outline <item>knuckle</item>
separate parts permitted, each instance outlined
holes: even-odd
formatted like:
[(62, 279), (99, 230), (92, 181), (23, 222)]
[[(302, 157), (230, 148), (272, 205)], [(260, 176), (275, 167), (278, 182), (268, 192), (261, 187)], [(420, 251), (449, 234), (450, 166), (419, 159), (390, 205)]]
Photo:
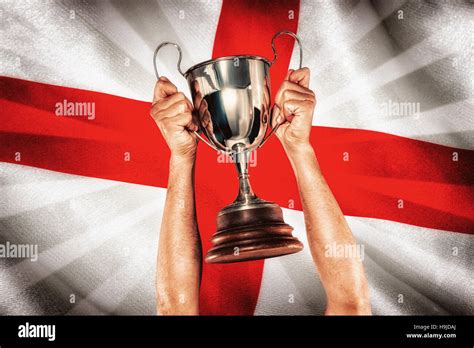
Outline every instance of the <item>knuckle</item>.
[(165, 85), (165, 81), (160, 79), (160, 80), (157, 81), (156, 85), (158, 89), (163, 89), (164, 85)]
[(188, 121), (188, 123), (192, 121), (192, 114), (190, 113), (186, 113), (184, 119), (187, 123)]
[(160, 125), (164, 127), (164, 128), (168, 128), (169, 127), (171, 122), (172, 122), (172, 119), (170, 118), (161, 118), (163, 119), (159, 120)]
[(163, 125), (166, 119), (166, 118), (161, 117), (160, 113), (159, 115), (158, 113), (155, 118), (155, 121), (158, 123), (156, 124)]
[(188, 105), (186, 101), (186, 100), (183, 99), (178, 102), (178, 106), (181, 111), (185, 111), (188, 107)]
[(159, 116), (158, 115), (159, 110), (156, 104), (154, 105), (150, 108), (150, 112), (149, 112), (151, 117), (155, 119)]
[(284, 90), (288, 89), (288, 87), (289, 89), (291, 85), (290, 81), (284, 80), (286, 81), (283, 81), (282, 85), (281, 85)]
[(154, 110), (159, 110), (161, 109), (161, 105), (162, 105), (165, 99), (166, 98), (161, 98), (163, 99), (158, 99), (160, 100), (156, 101), (152, 107), (156, 109)]

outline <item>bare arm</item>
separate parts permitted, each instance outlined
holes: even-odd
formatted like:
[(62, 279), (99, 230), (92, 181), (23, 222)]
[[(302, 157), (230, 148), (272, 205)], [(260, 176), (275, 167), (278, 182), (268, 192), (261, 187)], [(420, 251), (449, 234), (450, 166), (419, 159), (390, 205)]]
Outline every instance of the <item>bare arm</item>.
[(181, 94), (176, 92), (176, 87), (165, 78), (161, 78), (158, 82), (155, 91), (155, 97), (151, 112), (171, 150), (168, 187), (159, 240), (156, 279), (157, 301), (157, 313), (164, 315), (199, 315), (199, 292), (201, 273), (201, 245), (196, 220), (194, 193), (194, 168), (196, 148), (196, 138), (191, 132), (197, 128), (192, 119), (190, 102)]
[(311, 253), (315, 262), (327, 294), (327, 305), (326, 314), (370, 314), (367, 284), (361, 260), (354, 254), (344, 255), (340, 257), (334, 257), (335, 252), (328, 256), (327, 249), (337, 245), (344, 246), (350, 246), (352, 251), (356, 247), (354, 238), (340, 209), (320, 170), (315, 154), (311, 146), (301, 147), (297, 150), (287, 152), (297, 180), (304, 213), (307, 235)]
[(289, 158), (297, 180), (304, 213), (307, 236), (312, 256), (320, 275), (327, 297), (327, 303), (326, 314), (371, 314), (367, 282), (361, 260), (356, 253), (335, 257), (335, 253), (327, 253), (328, 248), (336, 246), (348, 246), (354, 250), (357, 246), (351, 231), (335, 199), (322, 174), (313, 149), (309, 142), (315, 99), (314, 93), (308, 89), (309, 83), (309, 69), (301, 69), (296, 71), (289, 71), (287, 78), (278, 92), (276, 98), (276, 107), (274, 111), (274, 122), (282, 123), (277, 132), (279, 138)]

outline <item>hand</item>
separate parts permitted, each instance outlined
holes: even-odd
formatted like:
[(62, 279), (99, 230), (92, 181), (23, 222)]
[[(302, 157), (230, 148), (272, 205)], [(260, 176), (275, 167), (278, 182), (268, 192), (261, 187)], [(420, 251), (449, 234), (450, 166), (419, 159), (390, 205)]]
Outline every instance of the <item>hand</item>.
[(150, 113), (158, 126), (171, 151), (172, 155), (179, 158), (194, 160), (197, 146), (197, 138), (193, 131), (197, 131), (198, 127), (192, 115), (193, 109), (191, 102), (187, 99), (183, 93), (177, 91), (176, 86), (171, 83), (166, 77), (160, 77), (156, 84), (154, 92), (154, 97)]
[(275, 103), (272, 113), (272, 127), (281, 124), (277, 130), (276, 133), (287, 153), (309, 145), (309, 136), (311, 131), (313, 114), (316, 103), (315, 93), (309, 89), (310, 72), (308, 68), (303, 68), (298, 70), (289, 70), (285, 79), (277, 93), (275, 99)]

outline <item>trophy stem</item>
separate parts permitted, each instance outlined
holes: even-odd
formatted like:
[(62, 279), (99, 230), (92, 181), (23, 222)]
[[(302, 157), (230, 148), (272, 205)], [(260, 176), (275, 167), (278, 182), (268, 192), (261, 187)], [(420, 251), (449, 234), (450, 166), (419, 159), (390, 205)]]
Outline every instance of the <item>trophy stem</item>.
[(233, 158), (235, 162), (238, 174), (239, 180), (239, 192), (235, 202), (241, 203), (245, 204), (255, 200), (256, 196), (252, 188), (249, 180), (248, 167), (250, 153), (246, 150), (242, 150), (246, 145), (239, 143), (233, 146), (234, 153), (233, 154)]
[(302, 243), (296, 238), (292, 236), (292, 227), (284, 222), (282, 210), (277, 204), (260, 199), (254, 193), (250, 185), (248, 172), (249, 152), (244, 150), (246, 144), (238, 143), (232, 147), (233, 152), (232, 157), (235, 162), (239, 176), (239, 193), (237, 199), (231, 204), (219, 211), (217, 218), (217, 231), (211, 239), (213, 246), (204, 259), (209, 263), (221, 263), (236, 262), (280, 256), (300, 252), (303, 248)]

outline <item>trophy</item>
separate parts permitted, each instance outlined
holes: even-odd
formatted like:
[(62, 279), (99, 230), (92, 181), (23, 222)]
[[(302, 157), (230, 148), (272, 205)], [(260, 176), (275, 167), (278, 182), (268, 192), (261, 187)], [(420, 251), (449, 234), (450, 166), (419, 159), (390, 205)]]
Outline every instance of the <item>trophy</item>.
[[(160, 79), (155, 62), (159, 50), (168, 45), (174, 46), (179, 54), (177, 69), (187, 81), (191, 91), (194, 108), (193, 114), (198, 123), (200, 130), (195, 133), (198, 138), (216, 151), (224, 152), (231, 156), (236, 165), (239, 182), (239, 192), (234, 202), (220, 210), (217, 216), (217, 230), (211, 239), (213, 246), (206, 256), (205, 261), (209, 263), (228, 263), (274, 257), (295, 253), (303, 249), (302, 243), (292, 235), (293, 228), (284, 222), (281, 208), (275, 203), (266, 201), (256, 196), (249, 182), (248, 166), (250, 153), (261, 147), (276, 130), (279, 124), (272, 128), (270, 117), (270, 89), (269, 70), (278, 58), (275, 46), (275, 39), (282, 34), (291, 35), (299, 45), (299, 66), (302, 67), (302, 46), (300, 40), (293, 32), (281, 31), (274, 35), (271, 43), (274, 56), (272, 62), (260, 56), (244, 55), (228, 56), (206, 61), (193, 66), (183, 73), (180, 66), (182, 57), (181, 46), (171, 42), (163, 42), (155, 50), (153, 60), (156, 77)], [(201, 136), (203, 132), (208, 140)]]

